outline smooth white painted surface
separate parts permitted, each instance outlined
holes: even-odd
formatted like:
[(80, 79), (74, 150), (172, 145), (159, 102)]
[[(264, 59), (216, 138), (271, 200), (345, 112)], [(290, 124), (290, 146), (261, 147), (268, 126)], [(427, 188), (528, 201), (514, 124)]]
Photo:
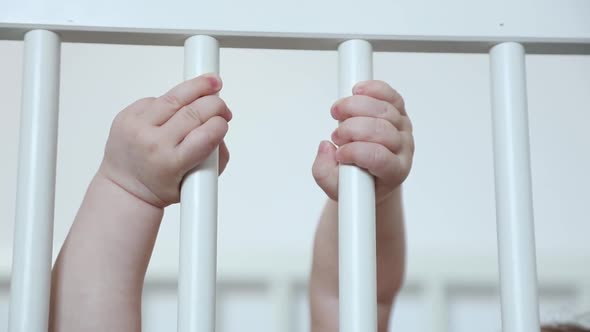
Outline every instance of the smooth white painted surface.
[(7, 331), (8, 323), (9, 298), (8, 294), (9, 292), (9, 288), (7, 284), (0, 284), (0, 331), (5, 332), (3, 331)]
[(9, 332), (46, 332), (48, 327), (54, 215), (58, 114), (60, 74), (60, 39), (55, 33), (39, 30), (28, 32), (25, 40), (20, 132), (20, 141), (18, 163), (19, 168), (16, 192), (16, 210), (13, 247), (9, 326)]
[(229, 0), (212, 1), (176, 0), (167, 2), (134, 0), (120, 2), (115, 0), (93, 1), (58, 0), (48, 3), (41, 0), (6, 1), (0, 14), (0, 23), (48, 24), (63, 27), (75, 27), (85, 30), (97, 27), (106, 30), (193, 30), (193, 34), (217, 35), (213, 32), (234, 35), (246, 34), (265, 35), (313, 35), (318, 36), (336, 34), (341, 39), (380, 37), (388, 36), (392, 39), (421, 38), (436, 40), (465, 40), (492, 39), (496, 41), (517, 39), (540, 40), (556, 39), (590, 41), (590, 26), (587, 19), (590, 14), (590, 3), (586, 0), (565, 0), (558, 3), (549, 0), (523, 1), (500, 0), (492, 2), (461, 0), (449, 0), (442, 2), (427, 0), (399, 0), (393, 1), (367, 0), (362, 2), (330, 0), (303, 0), (293, 1), (253, 0), (236, 2)]
[(502, 329), (506, 332), (523, 332), (539, 330), (539, 318), (533, 208), (528, 120), (525, 57), (523, 45), (515, 43), (505, 43), (495, 46), (490, 53), (491, 60), (492, 111), (494, 146), (494, 157), (497, 228), (502, 308)]
[[(376, 266), (375, 220), (376, 216), (375, 185), (374, 177), (367, 171), (352, 165), (340, 164), (339, 169), (338, 204), (339, 282), (339, 302), (340, 328), (342, 332), (373, 332), (377, 330)], [(373, 79), (373, 51), (370, 43), (362, 40), (350, 40), (341, 44), (338, 50), (339, 54), (339, 80), (338, 85), (339, 97), (343, 98), (351, 95), (353, 87), (359, 82)]]
[[(206, 160), (185, 176), (181, 187), (180, 250), (178, 289), (178, 332), (215, 331), (216, 274), (217, 270), (217, 230), (218, 208), (218, 148)], [(184, 79), (190, 79), (203, 74), (219, 72), (219, 45), (215, 39), (207, 36), (195, 36), (188, 39), (185, 44)]]

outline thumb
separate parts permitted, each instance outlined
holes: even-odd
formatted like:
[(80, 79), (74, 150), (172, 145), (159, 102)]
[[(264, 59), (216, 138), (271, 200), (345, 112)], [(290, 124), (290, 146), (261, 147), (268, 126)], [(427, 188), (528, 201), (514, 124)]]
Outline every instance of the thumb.
[(322, 141), (319, 146), (318, 150), (312, 169), (313, 176), (316, 182), (328, 196), (330, 198), (337, 201), (338, 185), (338, 163), (336, 159), (336, 148), (330, 141)]
[(230, 158), (230, 156), (229, 151), (225, 142), (226, 141), (222, 141), (222, 142), (219, 146), (219, 175), (221, 175), (225, 169), (227, 165)]

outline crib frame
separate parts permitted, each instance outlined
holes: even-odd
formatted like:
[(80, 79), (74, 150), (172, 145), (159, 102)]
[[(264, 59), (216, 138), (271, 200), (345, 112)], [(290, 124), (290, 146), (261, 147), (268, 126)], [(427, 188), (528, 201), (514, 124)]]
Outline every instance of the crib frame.
[[(25, 40), (21, 130), (9, 327), (9, 332), (41, 332), (47, 330), (51, 270), (59, 82), (60, 46), (62, 42), (78, 42), (185, 46), (185, 80), (206, 72), (219, 72), (219, 47), (241, 47), (279, 49), (339, 50), (339, 96), (347, 96), (356, 82), (372, 78), (372, 52), (379, 51), (489, 53), (490, 57), (499, 265), (502, 306), (502, 325), (505, 332), (539, 331), (539, 319), (526, 87), (525, 48), (528, 54), (590, 54), (590, 2), (583, 0), (566, 0), (558, 8), (548, 1), (535, 2), (502, 0), (493, 3), (456, 0), (439, 3), (426, 0), (389, 2), (370, 0), (361, 3), (342, 3), (331, 0), (277, 4), (270, 0), (252, 0), (238, 3), (227, 0), (205, 3), (180, 1), (153, 3), (132, 0), (122, 3), (111, 0), (80, 3), (72, 0), (55, 0), (50, 7), (40, 0), (7, 3), (0, 16), (0, 40)], [(217, 159), (215, 154), (185, 178), (182, 189), (181, 214), (178, 332), (215, 331), (215, 313), (217, 190)], [(372, 177), (359, 168), (341, 165), (339, 219), (340, 312), (341, 332), (376, 332), (375, 231), (375, 202)], [(173, 15), (162, 15), (177, 7), (182, 8)], [(253, 10), (244, 16), (244, 7)]]

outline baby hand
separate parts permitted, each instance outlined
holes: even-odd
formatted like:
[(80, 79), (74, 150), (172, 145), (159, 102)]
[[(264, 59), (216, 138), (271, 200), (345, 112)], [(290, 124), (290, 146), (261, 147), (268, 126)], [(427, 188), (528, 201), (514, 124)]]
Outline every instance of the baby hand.
[(209, 74), (185, 81), (158, 98), (147, 98), (136, 101), (118, 114), (112, 124), (99, 174), (105, 177), (131, 194), (144, 201), (161, 208), (179, 202), (181, 181), (186, 173), (201, 163), (219, 146), (219, 158), (220, 174), (229, 160), (229, 153), (223, 141), (228, 129), (228, 123), (231, 119), (232, 115), (224, 101), (215, 94), (221, 90), (222, 82), (218, 76)]
[(406, 179), (411, 168), (414, 151), (414, 144), (411, 121), (407, 115), (402, 97), (386, 83), (379, 81), (368, 81), (358, 83), (353, 90), (353, 96), (344, 98), (336, 102), (331, 109), (331, 114), (334, 119), (341, 121), (338, 127), (333, 133), (331, 137), (333, 144), (327, 141), (321, 142), (318, 151), (312, 170), (313, 175), (317, 183), (331, 199), (338, 200), (338, 164), (351, 164), (367, 170), (376, 178), (376, 202), (381, 202)]

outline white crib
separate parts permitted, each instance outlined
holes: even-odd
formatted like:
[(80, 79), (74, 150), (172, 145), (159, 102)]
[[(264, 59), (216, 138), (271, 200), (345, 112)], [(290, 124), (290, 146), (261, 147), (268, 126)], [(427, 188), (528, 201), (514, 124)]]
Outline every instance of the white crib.
[[(22, 109), (16, 217), (10, 303), (10, 332), (47, 331), (48, 302), (52, 247), (60, 57), (61, 42), (71, 42), (185, 46), (185, 79), (207, 72), (219, 72), (219, 48), (242, 47), (272, 49), (339, 50), (339, 96), (346, 96), (357, 81), (373, 78), (372, 53), (376, 51), (489, 53), (491, 66), (495, 175), (503, 330), (507, 332), (525, 332), (539, 329), (538, 295), (531, 185), (526, 87), (525, 52), (531, 54), (590, 54), (590, 2), (583, 0), (569, 0), (556, 7), (550, 1), (481, 3), (458, 0), (442, 3), (415, 1), (386, 2), (374, 0), (357, 3), (336, 1), (279, 3), (263, 0), (235, 3), (227, 0), (209, 3), (175, 1), (146, 4), (136, 0), (121, 4), (113, 1), (79, 3), (71, 0), (56, 1), (49, 6), (39, 0), (8, 4), (0, 14), (0, 40), (25, 40)], [(213, 156), (186, 178), (182, 191), (180, 257), (178, 280), (178, 331), (214, 331), (217, 271), (216, 252), (217, 216), (217, 159)], [(359, 168), (347, 167), (341, 174), (340, 233), (340, 282), (342, 332), (376, 331), (374, 225), (374, 201), (372, 178)], [(292, 326), (290, 304), (294, 287), (305, 282), (305, 270), (281, 269), (269, 279), (263, 275), (268, 265), (245, 271), (237, 263), (219, 267), (219, 275), (231, 281), (268, 281), (276, 310), (277, 330)], [(446, 293), (454, 284), (474, 282), (483, 287), (493, 287), (489, 269), (480, 275), (458, 269), (452, 273), (424, 278), (430, 271), (410, 276), (407, 288), (424, 292), (434, 317), (432, 326), (446, 326)], [(583, 293), (582, 301), (588, 301), (587, 270), (572, 268), (570, 277), (551, 277), (552, 272), (546, 272), (548, 280), (556, 281), (546, 289), (565, 287)]]

